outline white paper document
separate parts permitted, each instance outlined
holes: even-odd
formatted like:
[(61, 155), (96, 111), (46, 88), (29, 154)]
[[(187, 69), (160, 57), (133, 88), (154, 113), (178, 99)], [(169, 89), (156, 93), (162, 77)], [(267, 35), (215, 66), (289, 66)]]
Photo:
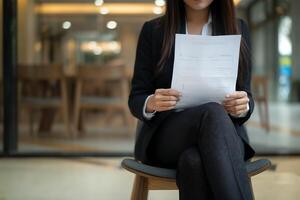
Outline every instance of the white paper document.
[(176, 34), (175, 41), (175, 56), (174, 61), (172, 83), (171, 88), (177, 90), (182, 93), (182, 96), (177, 103), (176, 108), (185, 108), (200, 105), (209, 102), (220, 102), (224, 100), (226, 94), (229, 94), (235, 91), (236, 82), (237, 78), (240, 47), (241, 35), (209, 36), (194, 35), (180, 34)]

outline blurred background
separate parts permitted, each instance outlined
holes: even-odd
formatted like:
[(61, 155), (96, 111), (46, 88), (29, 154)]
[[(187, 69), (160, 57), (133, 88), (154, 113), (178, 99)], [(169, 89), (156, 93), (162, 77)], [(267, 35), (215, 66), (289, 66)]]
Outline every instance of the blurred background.
[[(88, 156), (107, 157), (112, 159), (80, 159), (80, 162), (110, 167), (110, 172), (118, 168), (118, 158), (112, 158), (132, 155), (134, 145), (136, 120), (130, 114), (127, 105), (138, 37), (142, 24), (146, 21), (164, 14), (165, 0), (16, 0), (11, 12), (7, 11), (0, 0), (0, 69), (0, 151), (4, 157), (73, 157), (84, 157)], [(294, 0), (235, 0), (238, 16), (247, 22), (251, 31), (253, 68), (252, 73), (252, 89), (256, 104), (254, 113), (246, 125), (251, 143), (256, 150), (258, 156), (268, 156), (279, 162), (285, 163), (294, 159), (299, 163), (297, 159), (300, 152), (300, 41), (300, 1)], [(16, 183), (12, 177), (11, 181), (0, 183), (0, 199), (18, 199), (18, 195), (13, 193)], [(74, 168), (81, 166), (76, 162), (67, 163), (63, 161), (47, 160), (47, 166), (62, 173), (55, 163), (63, 167), (71, 166), (72, 177), (78, 175)], [(11, 69), (9, 65), (3, 64), (3, 55), (10, 55), (4, 51), (11, 52), (9, 44), (16, 47), (15, 68)], [(28, 159), (21, 164), (26, 169), (35, 169), (32, 165), (46, 167), (41, 161)], [(2, 159), (0, 164), (5, 169), (17, 167), (16, 162), (23, 159)], [(280, 184), (273, 187), (281, 188), (282, 181), (285, 185), (299, 181), (299, 176), (283, 178), (279, 175)], [(17, 109), (15, 113), (5, 119), (2, 108), (15, 105)], [(259, 199), (281, 199), (279, 195), (267, 196), (258, 187)], [(8, 101), (4, 104), (4, 87), (3, 80), (7, 80), (7, 90), (11, 91), (12, 96), (7, 96)], [(275, 176), (270, 176), (256, 182), (262, 186)], [(85, 191), (90, 195), (99, 193), (95, 186)], [(5, 26), (4, 14), (6, 14), (14, 29)], [(0, 169), (0, 177), (11, 178), (4, 169), (2, 175)], [(38, 197), (28, 193), (30, 199), (46, 199)], [(104, 199), (128, 199), (119, 197), (114, 198), (108, 195)], [(16, 75), (16, 79), (5, 78), (13, 73)], [(121, 194), (129, 194), (129, 186)], [(122, 180), (127, 180), (128, 176), (121, 174)], [(31, 175), (38, 177), (48, 173), (45, 173)], [(22, 192), (23, 185), (19, 183), (18, 187)], [(1, 185), (6, 185), (6, 190), (1, 190)], [(70, 190), (68, 181), (64, 186)], [(54, 194), (50, 199), (59, 199)], [(16, 171), (10, 171), (13, 178)], [(9, 128), (4, 132), (4, 124)], [(300, 194), (295, 190), (292, 195)], [(288, 174), (292, 170), (288, 165)], [(107, 194), (112, 191), (108, 187)], [(116, 181), (117, 177), (110, 179)], [(90, 199), (96, 199), (93, 195)]]

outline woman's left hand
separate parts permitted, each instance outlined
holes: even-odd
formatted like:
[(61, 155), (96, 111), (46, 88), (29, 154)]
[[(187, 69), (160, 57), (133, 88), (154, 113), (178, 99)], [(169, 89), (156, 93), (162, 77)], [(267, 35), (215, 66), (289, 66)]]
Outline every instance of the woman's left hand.
[(248, 111), (248, 105), (249, 99), (246, 91), (236, 91), (235, 93), (229, 94), (225, 96), (225, 100), (222, 103), (222, 104), (227, 112), (232, 115), (239, 115)]

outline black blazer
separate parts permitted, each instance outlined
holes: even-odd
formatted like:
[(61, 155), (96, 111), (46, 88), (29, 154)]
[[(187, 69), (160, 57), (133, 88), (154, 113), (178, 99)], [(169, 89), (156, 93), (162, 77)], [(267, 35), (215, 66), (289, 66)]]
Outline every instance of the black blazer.
[[(170, 88), (172, 79), (174, 56), (174, 44), (173, 46), (171, 55), (167, 61), (161, 73), (157, 76), (154, 75), (154, 67), (160, 58), (160, 54), (162, 46), (163, 36), (163, 26), (161, 22), (162, 16), (148, 21), (144, 23), (139, 36), (136, 53), (136, 57), (131, 91), (129, 97), (128, 103), (131, 113), (140, 120), (144, 122), (141, 128), (141, 131), (137, 138), (135, 146), (135, 158), (143, 162), (148, 162), (147, 152), (146, 150), (152, 136), (155, 132), (157, 128), (168, 116), (173, 110), (161, 112), (157, 112), (151, 120), (148, 120), (143, 117), (143, 106), (147, 97), (155, 92), (155, 89), (160, 88)], [(242, 84), (236, 84), (236, 91), (246, 91), (250, 100), (249, 105), (250, 109), (247, 115), (241, 118), (235, 118), (230, 116), (236, 128), (237, 132), (241, 137), (245, 144), (245, 161), (254, 155), (254, 151), (249, 144), (247, 135), (243, 125), (244, 122), (248, 120), (254, 109), (254, 102), (252, 97), (250, 85), (251, 79), (251, 60), (249, 57), (249, 65), (243, 72), (243, 77)], [(244, 21), (238, 20), (239, 27), (242, 35), (250, 49), (250, 40), (248, 27)], [(185, 33), (185, 20), (181, 20), (180, 29), (179, 33)]]

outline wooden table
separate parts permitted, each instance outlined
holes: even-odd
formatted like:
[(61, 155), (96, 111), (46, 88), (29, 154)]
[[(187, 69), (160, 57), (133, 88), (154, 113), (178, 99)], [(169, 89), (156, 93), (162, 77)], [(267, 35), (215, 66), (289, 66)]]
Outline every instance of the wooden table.
[[(54, 120), (55, 116), (57, 112), (55, 109), (43, 109), (42, 112), (41, 119), (39, 123), (39, 133), (49, 133), (51, 130)], [(65, 76), (67, 80), (68, 89), (68, 93), (69, 97), (74, 97), (75, 93), (75, 84), (77, 76), (77, 66), (75, 65), (69, 65), (71, 66), (65, 68), (64, 70)], [(119, 59), (111, 62), (110, 64), (121, 64), (123, 63), (126, 68), (126, 76), (128, 80), (128, 84), (130, 85), (132, 76), (133, 76), (133, 67), (126, 65), (122, 62), (123, 61)], [(70, 116), (74, 115), (73, 114), (73, 108), (72, 110), (74, 103), (73, 98), (68, 98), (70, 103), (69, 102), (69, 106)], [(57, 88), (54, 87), (50, 89), (51, 94), (53, 95), (57, 94)], [(83, 124), (81, 119), (79, 125), (79, 130), (80, 130), (84, 129)], [(81, 118), (83, 116), (80, 116), (80, 120)]]

